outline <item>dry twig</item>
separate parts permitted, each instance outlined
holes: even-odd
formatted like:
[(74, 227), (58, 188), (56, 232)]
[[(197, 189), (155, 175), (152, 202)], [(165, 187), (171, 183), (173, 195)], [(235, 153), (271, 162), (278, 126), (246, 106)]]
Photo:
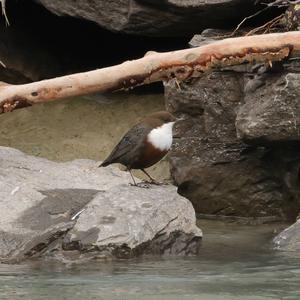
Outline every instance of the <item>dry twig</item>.
[(244, 18), (237, 26), (234, 30), (228, 37), (234, 36), (235, 34), (241, 27), (246, 21), (260, 14), (268, 9), (270, 7), (266, 7), (249, 16)]
[(2, 15), (4, 16), (6, 23), (6, 25), (10, 25), (6, 12), (6, 0), (0, 0), (1, 5)]
[(276, 25), (280, 23), (284, 14), (282, 14), (269, 21), (263, 25), (253, 29), (246, 34), (245, 36), (247, 36), (259, 33), (260, 31), (264, 29), (263, 34), (268, 33), (270, 33), (271, 29), (275, 27)]
[[(235, 35), (236, 33), (246, 21), (254, 17), (255, 17), (265, 11), (271, 7), (284, 7), (297, 4), (300, 4), (300, 0), (275, 0), (272, 2), (268, 3), (261, 1), (263, 0), (258, 0), (254, 3), (256, 4), (261, 3), (261, 4), (266, 5), (266, 7), (247, 17), (242, 20), (237, 26), (232, 33), (223, 37), (231, 37)], [(280, 22), (283, 15), (282, 13), (281, 15), (276, 17), (270, 21), (269, 21), (263, 25), (252, 30), (246, 34), (246, 36), (254, 34), (265, 28), (267, 29), (261, 33), (266, 33), (270, 32), (271, 27), (272, 28)]]
[(275, 0), (270, 3), (262, 2), (262, 0), (257, 0), (256, 3), (256, 4), (260, 3), (266, 5), (268, 6), (266, 7), (284, 7), (292, 5), (299, 4), (300, 2), (300, 0)]

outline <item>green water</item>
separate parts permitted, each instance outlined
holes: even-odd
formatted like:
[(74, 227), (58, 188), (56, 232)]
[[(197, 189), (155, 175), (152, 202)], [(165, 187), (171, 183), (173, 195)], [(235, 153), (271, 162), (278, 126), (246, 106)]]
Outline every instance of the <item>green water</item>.
[[(40, 104), (24, 109), (15, 110), (12, 113), (0, 114), (0, 145), (5, 146), (12, 147), (33, 155), (47, 158), (51, 160), (60, 161), (66, 161), (76, 159), (92, 159), (97, 161), (104, 160), (119, 140), (126, 132), (130, 128), (142, 117), (155, 111), (164, 110), (164, 98), (162, 93), (154, 94), (114, 93), (107, 95), (96, 95), (60, 100), (50, 103)], [(169, 178), (169, 167), (166, 159), (159, 163), (149, 169), (151, 174), (158, 180), (163, 180)], [(139, 171), (134, 171), (136, 176), (143, 178), (143, 173)]]
[(129, 260), (123, 260), (103, 262), (98, 261), (80, 265), (63, 265), (53, 262), (33, 262), (21, 265), (0, 265), (0, 299), (21, 299), (25, 300), (46, 299), (143, 299), (226, 299), (300, 299), (300, 257), (273, 251), (269, 245), (274, 232), (281, 229), (282, 225), (247, 226), (213, 221), (200, 221), (199, 224), (205, 233), (201, 253), (198, 257), (183, 258), (179, 257), (147, 257)]

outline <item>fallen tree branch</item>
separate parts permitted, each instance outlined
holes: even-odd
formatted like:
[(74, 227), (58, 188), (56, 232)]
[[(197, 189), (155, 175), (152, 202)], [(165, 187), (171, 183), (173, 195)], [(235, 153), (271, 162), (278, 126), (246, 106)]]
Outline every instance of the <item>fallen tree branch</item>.
[(185, 80), (192, 77), (200, 77), (204, 72), (208, 72), (225, 66), (236, 65), (248, 62), (263, 62), (268, 63), (274, 61), (280, 61), (288, 57), (300, 55), (300, 30), (295, 32), (279, 33), (225, 39), (200, 47), (164, 53), (152, 53), (140, 59), (125, 62), (119, 65), (96, 70), (88, 72), (75, 74), (22, 85), (0, 85), (0, 113), (12, 111), (17, 108), (25, 107), (38, 103), (50, 101), (62, 98), (96, 92), (105, 92), (126, 89), (153, 82), (175, 78), (179, 81)]

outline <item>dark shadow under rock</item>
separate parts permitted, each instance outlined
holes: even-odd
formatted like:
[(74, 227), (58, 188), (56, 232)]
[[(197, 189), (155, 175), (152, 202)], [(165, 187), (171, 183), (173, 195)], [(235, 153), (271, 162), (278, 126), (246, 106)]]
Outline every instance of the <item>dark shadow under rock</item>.
[(0, 60), (5, 66), (4, 68), (0, 63), (0, 81), (13, 84), (27, 83), (32, 81), (36, 81), (57, 76), (62, 71), (58, 61), (45, 46), (36, 41), (36, 37), (31, 35), (28, 31), (22, 30), (22, 28), (15, 28), (15, 26), (5, 27), (0, 24)]
[(259, 9), (260, 5), (254, 5), (255, 0), (224, 0), (188, 1), (182, 0), (178, 1), (170, 0), (163, 1), (151, 0), (134, 0), (130, 1), (118, 0), (105, 1), (101, 0), (96, 1), (70, 0), (61, 1), (55, 0), (35, 0), (57, 15), (66, 15), (88, 20), (96, 23), (102, 27), (114, 32), (118, 32), (146, 36), (158, 36), (162, 37), (173, 36), (188, 36), (200, 31), (205, 28), (213, 26), (229, 27), (238, 23), (243, 17), (248, 15)]

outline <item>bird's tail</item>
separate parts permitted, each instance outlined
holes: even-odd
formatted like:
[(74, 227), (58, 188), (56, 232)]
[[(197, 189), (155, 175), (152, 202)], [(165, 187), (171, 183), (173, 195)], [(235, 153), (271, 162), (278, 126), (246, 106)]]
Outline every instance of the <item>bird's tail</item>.
[(109, 161), (105, 160), (97, 167), (105, 167), (109, 165), (111, 163)]

